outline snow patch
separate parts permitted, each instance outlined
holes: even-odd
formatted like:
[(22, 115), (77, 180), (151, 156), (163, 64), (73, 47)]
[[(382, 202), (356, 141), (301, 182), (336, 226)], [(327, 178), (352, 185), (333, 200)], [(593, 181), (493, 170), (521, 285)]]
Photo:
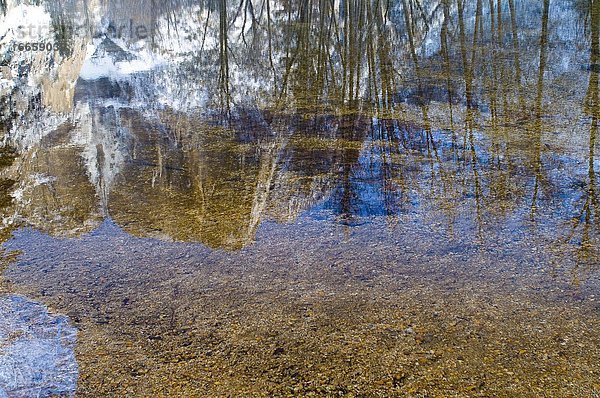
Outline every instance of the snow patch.
[(14, 41), (21, 42), (34, 42), (51, 37), (52, 28), (50, 16), (43, 7), (30, 5), (20, 4), (8, 12), (5, 17), (0, 17), (0, 44), (6, 44)]
[(164, 64), (165, 60), (161, 57), (148, 50), (145, 46), (134, 52), (129, 51), (125, 45), (118, 40), (111, 41), (117, 48), (129, 57), (123, 60), (117, 60), (115, 53), (99, 51), (100, 44), (104, 42), (100, 39), (95, 39), (93, 43), (88, 45), (86, 58), (82, 67), (79, 77), (84, 80), (95, 80), (106, 77), (115, 80), (120, 80), (125, 78), (130, 75), (138, 73), (152, 70)]

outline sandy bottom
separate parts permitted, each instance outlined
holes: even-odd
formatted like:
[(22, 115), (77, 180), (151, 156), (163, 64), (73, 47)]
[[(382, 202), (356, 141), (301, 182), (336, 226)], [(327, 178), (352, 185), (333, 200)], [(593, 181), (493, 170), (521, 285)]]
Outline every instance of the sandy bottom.
[(75, 350), (80, 374), (76, 396), (87, 397), (351, 396), (478, 397), (591, 397), (600, 394), (600, 313), (597, 264), (577, 259), (570, 245), (559, 246), (540, 235), (511, 235), (511, 242), (498, 241), (500, 235), (483, 237), (484, 242), (444, 237), (432, 227), (425, 232), (422, 225), (399, 222), (396, 226), (377, 219), (352, 227), (302, 217), (295, 225), (262, 224), (255, 244), (237, 252), (214, 251), (197, 244), (174, 243), (131, 237), (108, 221), (98, 230), (79, 239), (57, 239), (29, 230), (18, 231), (6, 247), (23, 253), (5, 272), (5, 288), (46, 304), (54, 312), (66, 314), (79, 331)]

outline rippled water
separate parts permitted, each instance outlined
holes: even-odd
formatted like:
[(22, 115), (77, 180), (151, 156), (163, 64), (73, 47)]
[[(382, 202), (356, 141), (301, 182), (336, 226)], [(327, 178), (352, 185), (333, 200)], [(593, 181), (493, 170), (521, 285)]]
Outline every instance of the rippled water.
[[(0, 378), (0, 391), (19, 398), (30, 391), (71, 396), (74, 384), (51, 385), (54, 376), (67, 380), (78, 371), (76, 396), (518, 396), (594, 396), (600, 393), (599, 306), (600, 222), (598, 137), (600, 50), (600, 2), (595, 0), (401, 1), (218, 1), (62, 2), (46, 0), (39, 6), (0, 1), (4, 15), (0, 29), (0, 110), (4, 147), (0, 156), (0, 205), (3, 219), (0, 300), (22, 300), (50, 314), (42, 327), (52, 331), (66, 318), (78, 332), (73, 356), (45, 358), (46, 375), (18, 388)], [(0, 324), (0, 375), (12, 374), (4, 341), (13, 331)], [(18, 45), (31, 42), (57, 43), (57, 51), (28, 51)], [(20, 307), (0, 305), (0, 320), (22, 316)]]

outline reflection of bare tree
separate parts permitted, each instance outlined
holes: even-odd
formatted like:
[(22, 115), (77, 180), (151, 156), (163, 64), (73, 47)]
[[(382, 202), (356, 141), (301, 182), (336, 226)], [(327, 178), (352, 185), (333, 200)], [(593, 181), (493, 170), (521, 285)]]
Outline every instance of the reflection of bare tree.
[(514, 0), (508, 0), (509, 7), (510, 11), (511, 25), (511, 32), (513, 47), (514, 58), (515, 78), (516, 83), (518, 87), (519, 109), (523, 109), (525, 104), (524, 103), (522, 81), (521, 72), (520, 51), (515, 7)]
[(275, 92), (279, 91), (278, 90), (278, 81), (273, 59), (273, 45), (272, 34), (273, 30), (272, 27), (271, 8), (270, 6), (271, 0), (265, 0), (266, 4), (267, 24), (268, 47), (269, 51), (269, 62), (271, 69), (273, 73), (274, 87)]
[(535, 219), (542, 176), (542, 134), (543, 130), (542, 117), (543, 93), (544, 89), (544, 76), (547, 60), (548, 36), (548, 25), (550, 0), (544, 0), (543, 6), (542, 23), (540, 41), (540, 50), (539, 67), (537, 81), (537, 92), (535, 106), (535, 123), (534, 134), (532, 141), (534, 156), (533, 164), (534, 174), (534, 183), (533, 194), (531, 204), (531, 219)]
[(475, 59), (475, 52), (481, 14), (481, 0), (477, 0), (476, 12), (474, 28), (472, 53), (471, 62), (469, 62), (467, 53), (466, 34), (464, 15), (465, 1), (457, 0), (458, 4), (457, 8), (458, 10), (458, 20), (460, 40), (460, 49), (462, 60), (464, 78), (466, 102), (468, 108), (473, 107), (473, 63)]
[[(210, 114), (218, 117), (199, 124), (195, 111), (168, 109), (155, 122), (150, 117), (115, 109), (114, 115), (138, 128), (130, 163), (113, 188), (98, 170), (97, 196), (117, 221), (136, 233), (163, 233), (175, 239), (204, 241), (213, 246), (239, 247), (250, 240), (264, 215), (287, 222), (320, 201), (344, 220), (372, 214), (394, 215), (421, 201), (445, 212), (452, 224), (466, 218), (480, 229), (489, 214), (506, 218), (523, 209), (538, 221), (542, 191), (552, 185), (544, 139), (549, 137), (544, 95), (552, 95), (547, 75), (556, 67), (549, 42), (555, 34), (548, 0), (525, 16), (517, 11), (528, 6), (522, 0), (432, 1), (398, 0), (281, 2), (274, 0), (197, 2), (192, 10), (199, 43), (184, 77), (179, 69), (172, 82), (165, 75), (140, 76), (142, 90), (130, 82), (117, 82), (112, 85), (120, 93), (142, 93), (155, 80), (207, 90)], [(578, 227), (594, 219), (598, 201), (593, 162), (596, 137), (596, 76), (590, 77), (587, 110), (591, 120), (588, 204), (584, 207)], [(155, 6), (171, 31), (181, 30), (185, 7)], [(111, 160), (106, 148), (90, 142), (101, 164)], [(127, 195), (142, 197), (147, 203), (139, 209), (128, 209)], [(522, 119), (528, 95), (534, 112), (529, 120)], [(171, 224), (164, 221), (170, 211), (182, 217)], [(229, 129), (216, 128), (212, 121), (217, 120)], [(142, 219), (134, 227), (132, 213)], [(165, 123), (164, 114), (178, 115)], [(141, 97), (148, 103), (157, 97)]]
[(449, 41), (449, 24), (451, 23), (450, 10), (450, 0), (444, 0), (442, 5), (444, 14), (443, 22), (440, 35), (440, 40), (441, 44), (440, 46), (442, 55), (444, 62), (444, 69), (445, 71), (449, 110), (450, 125), (452, 130), (454, 121), (453, 112), (453, 90), (451, 87), (451, 63), (449, 49), (450, 44)]
[(585, 100), (584, 110), (590, 119), (590, 128), (589, 141), (587, 182), (585, 192), (585, 200), (580, 212), (574, 220), (572, 231), (567, 240), (572, 240), (578, 228), (582, 228), (580, 243), (582, 256), (586, 257), (587, 252), (594, 250), (595, 246), (593, 236), (594, 229), (600, 232), (600, 203), (597, 190), (597, 179), (594, 166), (596, 140), (599, 128), (600, 112), (599, 80), (600, 48), (600, 1), (594, 0), (590, 3), (590, 23), (591, 27), (590, 32), (591, 36), (590, 69), (590, 73), (588, 87)]
[(220, 0), (219, 13), (220, 28), (219, 33), (219, 63), (220, 67), (219, 80), (219, 85), (221, 96), (221, 103), (228, 111), (230, 102), (229, 83), (229, 68), (228, 45), (228, 31), (227, 8), (227, 4), (226, 0)]

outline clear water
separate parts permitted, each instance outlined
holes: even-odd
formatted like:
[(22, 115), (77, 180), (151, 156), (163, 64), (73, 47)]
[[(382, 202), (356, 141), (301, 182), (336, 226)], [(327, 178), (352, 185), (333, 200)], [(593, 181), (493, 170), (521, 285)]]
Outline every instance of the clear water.
[[(600, 221), (598, 136), (600, 51), (600, 3), (596, 1), (437, 1), (291, 2), (249, 1), (235, 2), (150, 1), (89, 3), (44, 1), (39, 7), (7, 3), (0, 38), (0, 96), (5, 148), (0, 156), (3, 255), (2, 294), (38, 302), (79, 331), (68, 369), (78, 369), (77, 396), (541, 396), (594, 396), (600, 389), (599, 308)], [(35, 39), (60, 44), (59, 52), (18, 51), (18, 19), (49, 23), (53, 30)], [(48, 376), (66, 371), (56, 358), (47, 365)], [(65, 384), (55, 395), (72, 395), (75, 387)], [(4, 317), (18, 316), (18, 308), (2, 307)], [(0, 367), (5, 365), (6, 352), (0, 350)]]

